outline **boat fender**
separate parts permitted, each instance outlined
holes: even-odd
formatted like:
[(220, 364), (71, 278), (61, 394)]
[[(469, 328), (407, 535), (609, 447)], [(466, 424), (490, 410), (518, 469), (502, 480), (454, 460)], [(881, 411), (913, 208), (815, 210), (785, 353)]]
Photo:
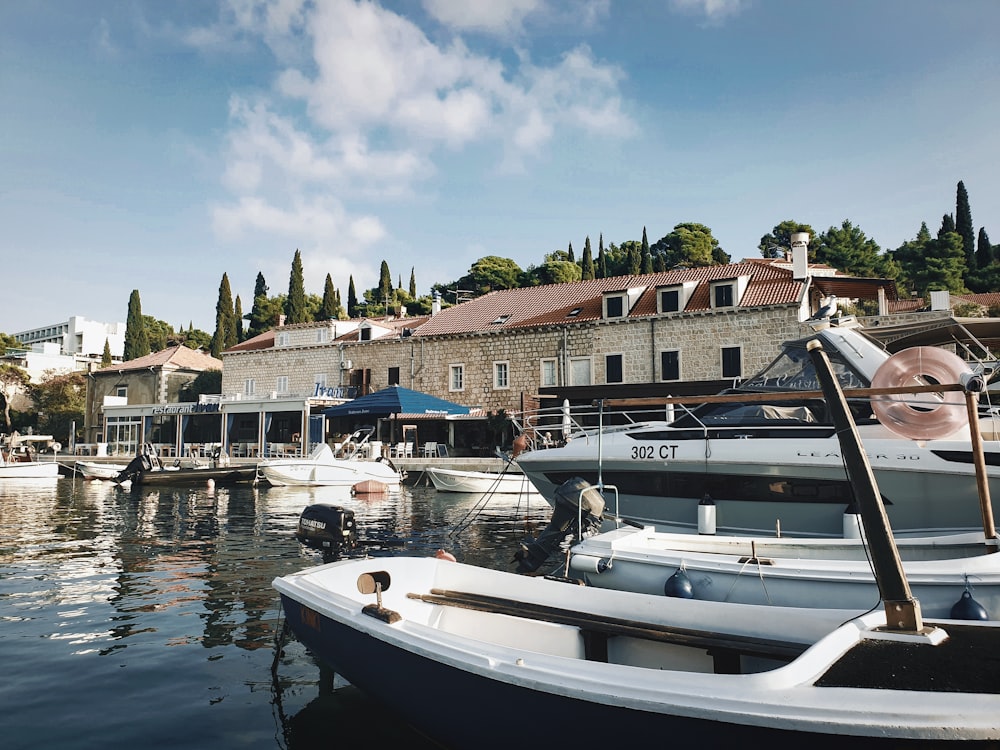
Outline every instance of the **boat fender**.
[(698, 533), (704, 535), (712, 535), (716, 534), (716, 506), (710, 495), (705, 494), (698, 506)]
[[(871, 397), (872, 409), (879, 422), (897, 435), (916, 440), (938, 439), (950, 435), (968, 423), (964, 394), (957, 390), (937, 393), (884, 395)], [(922, 346), (905, 349), (889, 357), (876, 371), (871, 383), (873, 389), (911, 386), (921, 384), (955, 384), (968, 382), (971, 371), (966, 362), (953, 353), (934, 346)]]
[(846, 539), (863, 539), (863, 529), (861, 517), (856, 505), (852, 502), (845, 508), (842, 520), (842, 536)]
[(958, 602), (953, 605), (950, 612), (950, 618), (957, 620), (989, 620), (989, 616), (985, 608), (977, 601), (972, 596), (967, 587), (963, 592)]
[(668, 578), (664, 586), (664, 594), (669, 597), (678, 598), (690, 599), (694, 598), (693, 585), (683, 569), (678, 569), (673, 575)]
[(528, 448), (528, 437), (522, 433), (512, 440), (512, 452), (511, 457), (515, 458), (522, 453)]

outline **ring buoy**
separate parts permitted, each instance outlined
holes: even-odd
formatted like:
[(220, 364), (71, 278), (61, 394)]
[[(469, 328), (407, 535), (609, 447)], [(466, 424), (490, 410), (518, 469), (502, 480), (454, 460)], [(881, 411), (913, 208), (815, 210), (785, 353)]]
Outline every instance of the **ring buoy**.
[[(896, 434), (911, 439), (921, 440), (942, 438), (950, 435), (968, 424), (968, 415), (964, 405), (964, 393), (956, 391), (935, 393), (883, 395), (871, 397), (872, 409), (880, 423)], [(902, 387), (917, 384), (956, 384), (972, 373), (967, 363), (955, 354), (937, 347), (925, 346), (906, 349), (893, 355), (878, 368), (871, 382), (871, 388), (885, 388)]]
[(61, 451), (62, 447), (61, 443), (57, 441), (51, 444), (51, 448), (53, 452), (57, 453)]

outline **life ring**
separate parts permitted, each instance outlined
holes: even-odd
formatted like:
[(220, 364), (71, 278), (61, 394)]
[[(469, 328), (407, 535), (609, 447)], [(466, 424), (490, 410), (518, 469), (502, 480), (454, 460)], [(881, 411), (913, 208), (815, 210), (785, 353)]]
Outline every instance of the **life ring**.
[(51, 450), (55, 453), (57, 453), (61, 451), (62, 447), (61, 443), (57, 441), (51, 444)]
[[(968, 415), (964, 405), (964, 393), (957, 391), (919, 394), (902, 394), (875, 396), (871, 398), (872, 408), (880, 423), (897, 435), (916, 440), (938, 439), (952, 434), (968, 424)], [(871, 383), (872, 388), (890, 388), (921, 384), (956, 384), (972, 374), (966, 362), (953, 353), (937, 347), (925, 346), (906, 349), (894, 354), (879, 367)]]

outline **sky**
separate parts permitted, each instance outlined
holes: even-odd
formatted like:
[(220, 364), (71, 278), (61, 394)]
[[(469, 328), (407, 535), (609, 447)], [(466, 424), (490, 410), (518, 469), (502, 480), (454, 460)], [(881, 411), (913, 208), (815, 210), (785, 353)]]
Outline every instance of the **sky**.
[(377, 284), (382, 260), (405, 288), (414, 273), (418, 294), (462, 277), (477, 259), (491, 255), (511, 258), (524, 269), (571, 245), (579, 259), (588, 236), (593, 247), (648, 237), (652, 244), (684, 221), (705, 224), (734, 261), (760, 255), (756, 245), (780, 222), (794, 219), (821, 232), (848, 220), (886, 251), (914, 238), (924, 221), (933, 233), (954, 210), (958, 181), (968, 190), (974, 226), (1000, 242), (1000, 43), (1000, 3), (995, 0), (523, 0), (314, 0), (87, 0), (0, 2), (0, 331), (14, 333), (80, 316), (104, 322), (126, 321), (130, 292), (139, 290), (144, 315), (211, 333), (223, 273), (248, 314), (258, 272), (273, 295), (287, 292), (294, 251), (301, 251), (307, 292), (322, 295), (327, 273), (345, 301), (351, 276), (359, 294)]

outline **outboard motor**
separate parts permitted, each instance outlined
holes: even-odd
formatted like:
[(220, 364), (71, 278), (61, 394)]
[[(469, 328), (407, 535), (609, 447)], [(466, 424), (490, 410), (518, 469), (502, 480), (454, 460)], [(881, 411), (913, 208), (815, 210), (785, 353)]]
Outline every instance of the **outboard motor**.
[(160, 466), (159, 460), (153, 451), (151, 446), (147, 444), (140, 448), (137, 454), (121, 472), (114, 479), (115, 483), (120, 484), (124, 482), (134, 480), (144, 472), (149, 471), (156, 467)]
[(354, 511), (342, 507), (326, 504), (314, 504), (306, 507), (300, 515), (295, 537), (303, 544), (311, 548), (321, 551), (335, 559), (346, 553), (354, 552), (358, 544), (358, 538)]
[(517, 574), (534, 573), (558, 547), (570, 544), (576, 539), (592, 535), (600, 531), (605, 504), (603, 496), (598, 489), (580, 477), (575, 477), (561, 484), (555, 492), (553, 514), (548, 525), (537, 538), (529, 544), (522, 544), (513, 559), (517, 562)]

